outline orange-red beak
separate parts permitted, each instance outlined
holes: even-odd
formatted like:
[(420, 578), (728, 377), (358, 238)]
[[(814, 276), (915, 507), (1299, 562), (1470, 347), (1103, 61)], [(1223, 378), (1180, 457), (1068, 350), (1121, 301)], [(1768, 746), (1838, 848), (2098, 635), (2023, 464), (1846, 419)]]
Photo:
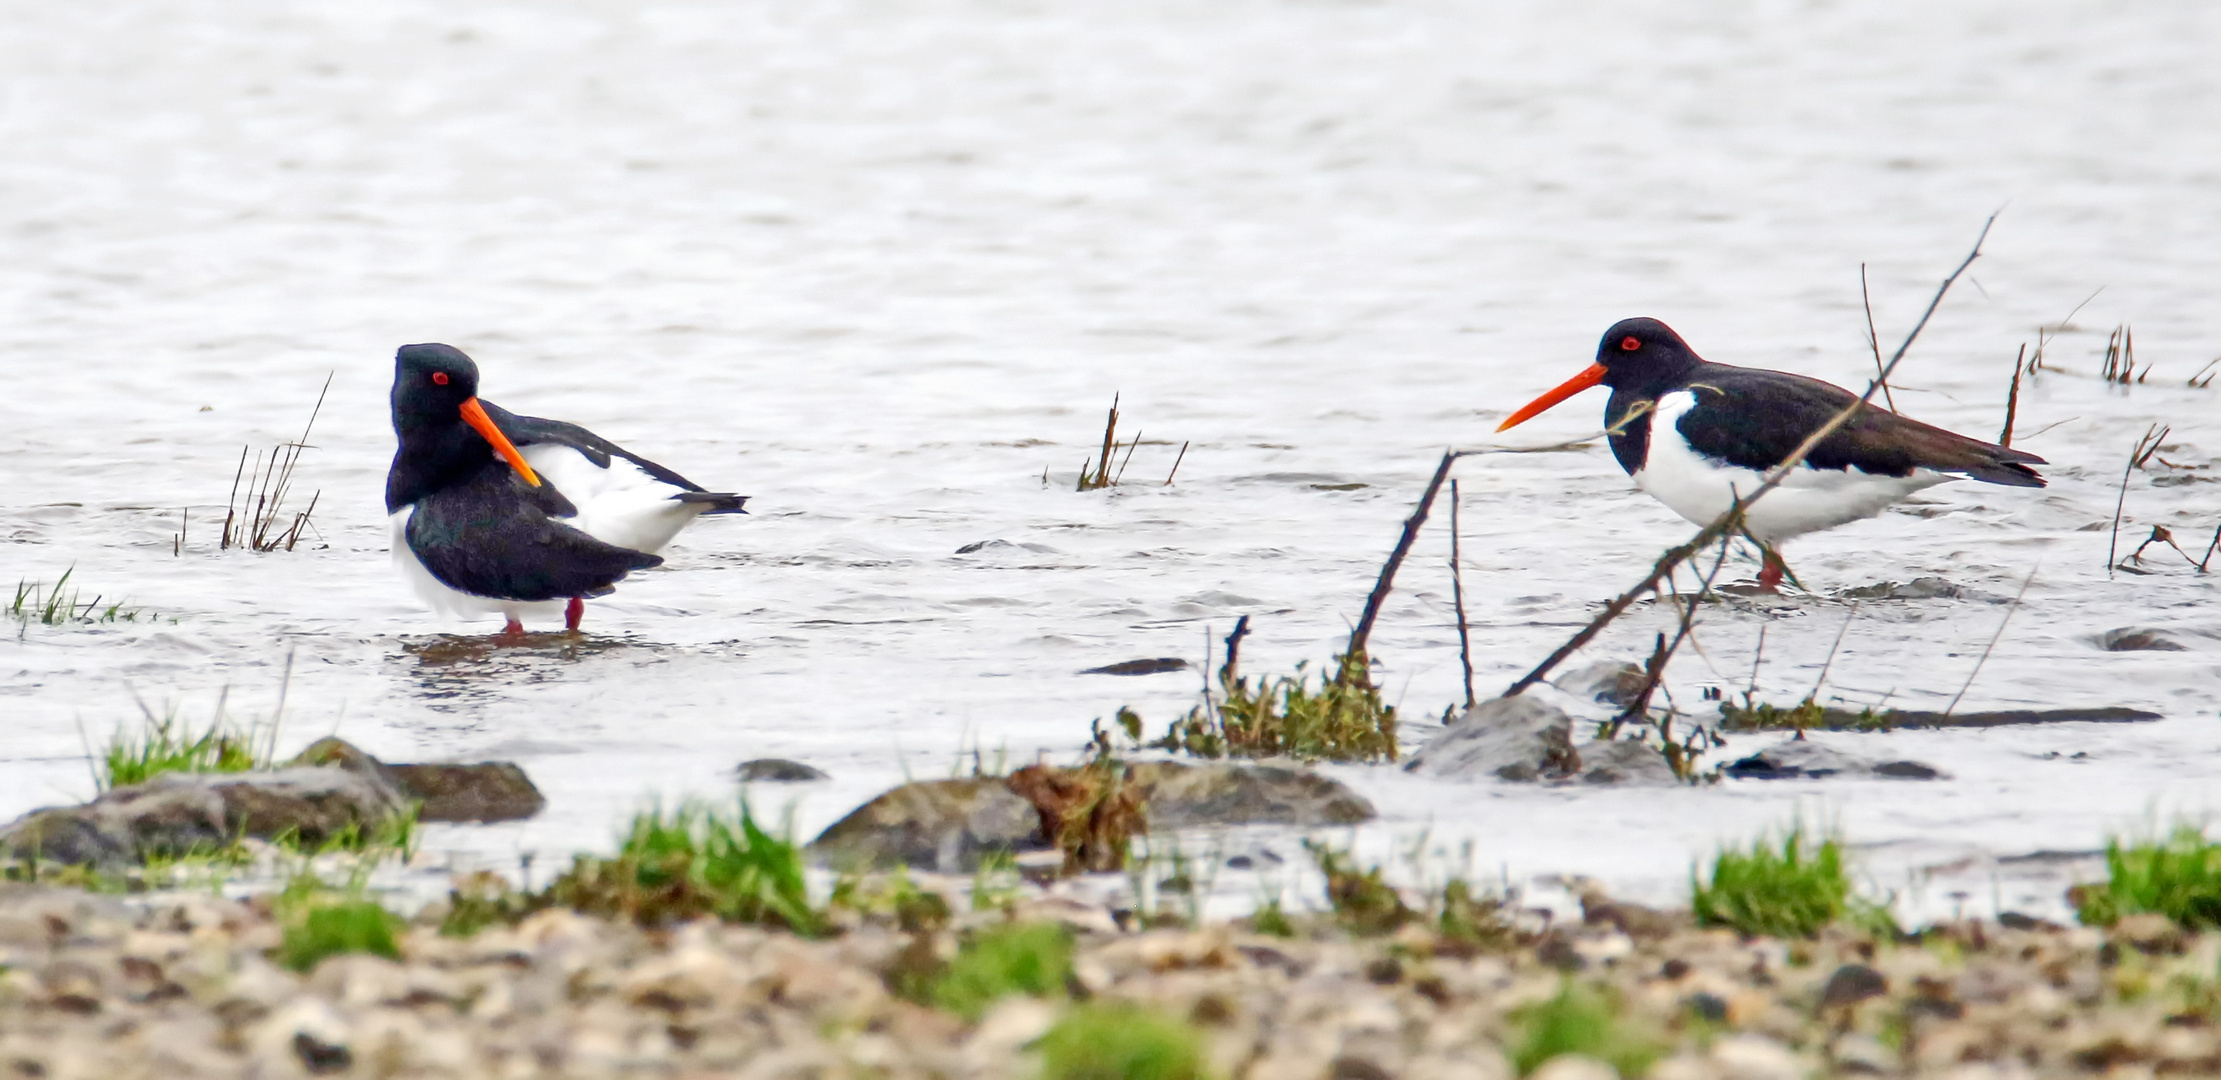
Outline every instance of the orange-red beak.
[(1599, 385), (1608, 371), (1602, 364), (1592, 364), (1589, 368), (1539, 397), (1517, 411), (1499, 426), (1498, 432), (1509, 430), (1584, 390)]
[(497, 427), (476, 397), (463, 401), (460, 410), (463, 420), (483, 437), (522, 477), (531, 486), (541, 486), (540, 480), (515, 446)]

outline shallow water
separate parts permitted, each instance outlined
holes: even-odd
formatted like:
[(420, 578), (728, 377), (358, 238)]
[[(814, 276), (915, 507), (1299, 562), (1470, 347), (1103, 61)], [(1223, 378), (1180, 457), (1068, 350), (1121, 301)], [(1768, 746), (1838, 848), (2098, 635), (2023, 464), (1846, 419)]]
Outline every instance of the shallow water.
[[(1678, 897), (1692, 858), (1801, 812), (1836, 820), (1911, 912), (2055, 907), (2068, 863), (1997, 858), (2096, 848), (2108, 831), (2211, 804), (2221, 666), (2215, 583), (2168, 553), (2144, 576), (2103, 571), (2123, 459), (2147, 424), (2173, 424), (2164, 467), (2129, 484), (2122, 537), (2169, 525), (2195, 555), (2221, 518), (2215, 395), (2183, 383), (2209, 357), (2221, 227), (2221, 77), (2206, 56), (2221, 10), (2199, 3), (1880, 4), (976, 3), (761, 5), (366, 3), (337, 7), (253, 1), (27, 8), (0, 42), (0, 356), (0, 530), (13, 572), (143, 604), (159, 622), (26, 629), (0, 651), (0, 814), (88, 794), (82, 746), (150, 706), (268, 718), (291, 656), (281, 747), (335, 731), (391, 759), (514, 757), (551, 796), (547, 814), (521, 826), (428, 829), (428, 848), (492, 865), (607, 843), (617, 818), (654, 795), (723, 794), (738, 760), (799, 757), (835, 775), (794, 803), (805, 833), (903, 777), (947, 774), (965, 752), (1068, 755), (1122, 703), (1162, 725), (1193, 701), (1196, 675), (1080, 676), (1079, 669), (1140, 657), (1189, 656), (1251, 613), (1250, 672), (1328, 658), (1443, 447), (1490, 445), (1496, 419), (1584, 365), (1603, 326), (1632, 313), (1664, 317), (1712, 359), (1796, 370), (1852, 385), (1870, 367), (1857, 273), (1867, 263), (1885, 346), (1900, 338), (1990, 211), (2007, 208), (1981, 260), (1925, 332), (1898, 382), (1903, 410), (1981, 436), (1997, 431), (2014, 351), (2100, 289), (2047, 350), (2062, 373), (2022, 387), (2017, 444), (2051, 460), (2046, 492), (1947, 484), (1896, 513), (1796, 543), (1792, 565), (1819, 592), (1931, 574), (2003, 598), (2040, 567), (1964, 707), (2130, 704), (2166, 713), (2157, 724), (1892, 734), (1887, 752), (1946, 768), (1947, 782), (1733, 783), (1692, 791), (1550, 789), (1423, 782), (1386, 767), (1334, 769), (1381, 805), (1365, 848), (1464, 841), (1504, 876), (1588, 872), (1637, 897)], [(438, 636), (486, 632), (420, 612), (388, 564), (381, 492), (392, 349), (436, 339), (473, 353), (491, 401), (585, 424), (710, 486), (754, 494), (750, 517), (706, 521), (589, 615), (584, 646), (483, 652)], [(1466, 583), (1483, 694), (1528, 668), (1691, 528), (1639, 495), (1602, 448), (1462, 462)], [(1844, 636), (1826, 690), (1852, 702), (1938, 708), (1958, 691), (2008, 606), (1978, 599), (1866, 603)], [(1677, 701), (1745, 684), (1762, 622), (1761, 693), (1787, 702), (1810, 689), (1849, 608), (1817, 602), (1779, 613), (1711, 612), (1670, 681)], [(1460, 690), (1443, 530), (1428, 529), (1373, 644), (1414, 746)], [(296, 483), (319, 493), (312, 546), (268, 556), (213, 550), (239, 447), (295, 438), (327, 373), (334, 381)], [(1070, 491), (1114, 393), (1140, 446), (1118, 491)], [(2130, 322), (2152, 381), (2124, 391), (2092, 379), (2109, 328)], [(1533, 446), (1593, 430), (1603, 395), (1591, 394), (1516, 432)], [(1645, 610), (1614, 626), (1587, 655), (1636, 657), (1667, 615)], [(2094, 637), (2130, 624), (2166, 629), (2187, 651), (2106, 654)]]

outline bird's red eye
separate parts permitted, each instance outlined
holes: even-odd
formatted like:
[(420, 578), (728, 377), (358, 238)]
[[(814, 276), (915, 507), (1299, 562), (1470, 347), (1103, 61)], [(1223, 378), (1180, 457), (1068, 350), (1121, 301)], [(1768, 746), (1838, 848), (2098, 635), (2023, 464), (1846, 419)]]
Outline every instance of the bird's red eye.
[(445, 386), (451, 380), (447, 373), (435, 371), (430, 377), (435, 385)]
[(1639, 339), (1633, 336), (1626, 336), (1620, 343), (1620, 348), (1624, 351), (1638, 351), (1641, 347), (1641, 343)]

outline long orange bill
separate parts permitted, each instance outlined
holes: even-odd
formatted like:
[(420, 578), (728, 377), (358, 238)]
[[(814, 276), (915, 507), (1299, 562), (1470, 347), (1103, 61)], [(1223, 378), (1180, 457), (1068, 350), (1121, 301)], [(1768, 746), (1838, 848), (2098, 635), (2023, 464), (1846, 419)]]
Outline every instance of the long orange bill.
[(512, 442), (499, 430), (478, 400), (474, 397), (464, 401), (460, 408), (462, 419), (481, 435), (522, 477), (530, 486), (541, 486), (541, 481)]
[(1499, 426), (1498, 432), (1508, 430), (1549, 409), (1580, 392), (1600, 384), (1608, 370), (1602, 364), (1592, 364), (1589, 368), (1539, 397), (1517, 411)]

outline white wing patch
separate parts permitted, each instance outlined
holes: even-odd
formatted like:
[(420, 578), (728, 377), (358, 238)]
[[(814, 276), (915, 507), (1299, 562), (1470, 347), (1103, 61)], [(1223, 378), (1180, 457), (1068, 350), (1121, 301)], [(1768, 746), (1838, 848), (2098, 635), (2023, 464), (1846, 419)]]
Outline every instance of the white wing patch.
[[(1769, 544), (1873, 516), (1915, 492), (1957, 478), (1952, 475), (1919, 468), (1904, 478), (1872, 474), (1856, 469), (1820, 469), (1807, 466), (1794, 470), (1783, 483), (1751, 506), (1745, 519), (1752, 535)], [(1640, 488), (1692, 523), (1707, 525), (1728, 509), (1736, 495), (1756, 491), (1763, 479), (1763, 472), (1735, 466), (1697, 454), (1677, 428), (1678, 420), (1697, 404), (1693, 391), (1679, 391), (1659, 397), (1653, 417), (1645, 462), (1633, 478)]]
[(681, 502), (673, 498), (687, 490), (657, 479), (626, 459), (612, 454), (608, 469), (597, 465), (577, 449), (563, 444), (543, 443), (520, 447), (520, 452), (537, 473), (578, 507), (578, 515), (563, 522), (608, 544), (653, 554), (658, 552), (707, 508), (706, 504)]

